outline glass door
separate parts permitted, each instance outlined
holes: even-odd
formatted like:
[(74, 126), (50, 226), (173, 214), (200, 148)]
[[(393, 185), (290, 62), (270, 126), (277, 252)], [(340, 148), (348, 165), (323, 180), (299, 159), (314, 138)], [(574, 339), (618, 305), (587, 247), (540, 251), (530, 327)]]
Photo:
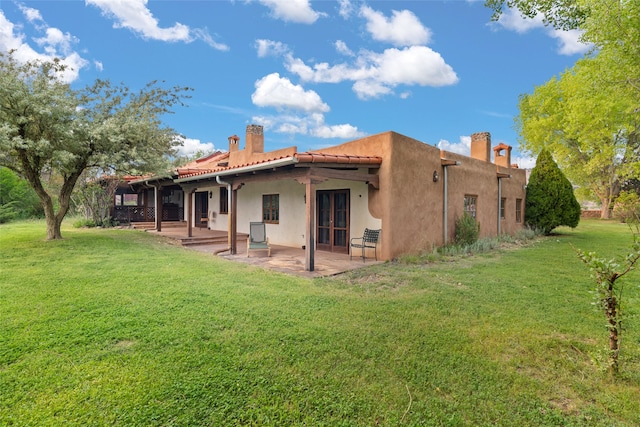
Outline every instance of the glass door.
[(317, 191), (317, 249), (334, 252), (348, 253), (349, 247), (349, 189), (345, 190), (339, 190)]

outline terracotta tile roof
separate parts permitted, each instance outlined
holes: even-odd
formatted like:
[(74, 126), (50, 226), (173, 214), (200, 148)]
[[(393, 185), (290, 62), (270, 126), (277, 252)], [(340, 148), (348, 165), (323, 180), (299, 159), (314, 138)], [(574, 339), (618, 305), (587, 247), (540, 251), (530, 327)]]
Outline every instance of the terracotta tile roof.
[[(363, 164), (376, 165), (382, 163), (382, 158), (378, 156), (366, 156), (342, 154), (326, 154), (318, 152), (302, 152), (300, 153), (294, 153), (292, 163), (325, 163), (342, 164), (365, 165)], [(187, 165), (177, 170), (179, 179), (225, 171), (264, 164), (292, 157), (287, 155), (274, 155), (276, 156), (264, 158), (258, 161), (248, 162), (230, 167), (222, 163), (223, 158), (215, 158), (199, 167), (194, 167), (193, 163)], [(224, 153), (226, 158), (228, 158), (228, 153)]]
[(349, 164), (382, 164), (382, 158), (378, 156), (366, 156), (343, 154), (327, 154), (316, 152), (305, 152), (301, 153), (296, 153), (295, 156), (300, 163), (326, 163)]

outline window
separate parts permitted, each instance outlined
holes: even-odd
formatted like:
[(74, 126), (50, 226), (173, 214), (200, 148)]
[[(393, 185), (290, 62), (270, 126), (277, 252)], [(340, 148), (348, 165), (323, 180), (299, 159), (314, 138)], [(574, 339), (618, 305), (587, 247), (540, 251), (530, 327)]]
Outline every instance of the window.
[(228, 191), (227, 187), (219, 187), (220, 190), (219, 195), (220, 200), (219, 201), (219, 213), (222, 214), (228, 214)]
[(470, 215), (471, 217), (476, 218), (476, 216), (477, 196), (471, 195), (465, 195), (464, 200), (464, 212)]
[(124, 194), (124, 199), (123, 204), (126, 206), (137, 206), (138, 204), (138, 195), (136, 194)]
[(516, 220), (517, 223), (521, 223), (522, 221), (522, 199), (516, 199), (516, 206), (515, 210)]
[(501, 219), (505, 219), (505, 214), (506, 198), (501, 198), (500, 203), (500, 217)]
[(270, 195), (263, 195), (263, 214), (262, 218), (265, 223), (279, 223), (279, 194), (272, 194)]

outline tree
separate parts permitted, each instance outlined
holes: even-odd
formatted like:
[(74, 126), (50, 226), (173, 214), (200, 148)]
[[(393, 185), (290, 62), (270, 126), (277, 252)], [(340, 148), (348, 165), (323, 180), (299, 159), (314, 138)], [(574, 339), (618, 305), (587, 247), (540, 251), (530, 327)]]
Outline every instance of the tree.
[(589, 8), (587, 2), (572, 0), (485, 0), (485, 6), (493, 10), (492, 20), (498, 20), (502, 13), (504, 8), (509, 8), (518, 9), (523, 16), (533, 19), (538, 15), (542, 15), (545, 25), (550, 25), (558, 29), (567, 30), (581, 28), (589, 15)]
[(575, 228), (580, 221), (581, 208), (574, 195), (572, 185), (559, 168), (548, 151), (543, 149), (537, 158), (536, 165), (532, 170), (526, 191), (525, 216), (528, 225), (543, 232), (547, 235), (557, 227), (563, 225)]
[(640, 260), (640, 236), (637, 224), (635, 233), (632, 229), (633, 242), (629, 253), (623, 258), (606, 259), (599, 256), (594, 252), (586, 252), (574, 248), (580, 259), (590, 270), (596, 285), (596, 304), (604, 311), (607, 322), (607, 326), (609, 333), (609, 369), (611, 374), (617, 374), (619, 369), (619, 341), (622, 330), (623, 315), (622, 310), (623, 283), (622, 278), (634, 269), (635, 264)]
[[(77, 181), (84, 171), (91, 168), (109, 172), (138, 174), (165, 170), (166, 156), (172, 154), (179, 143), (174, 130), (161, 126), (160, 117), (177, 104), (181, 104), (188, 88), (180, 87), (165, 89), (153, 81), (135, 94), (123, 85), (112, 85), (109, 81), (99, 80), (81, 90), (75, 90), (58, 78), (66, 69), (59, 60), (18, 63), (13, 52), (0, 55), (0, 166), (6, 166), (25, 178), (38, 196), (44, 210), (48, 239), (61, 239), (60, 226), (70, 206), (71, 195)], [(59, 176), (61, 181), (55, 205), (53, 193), (42, 179), (45, 174)]]
[(99, 226), (108, 226), (112, 225), (111, 210), (116, 192), (119, 185), (122, 181), (119, 177), (113, 176), (90, 176), (80, 180), (81, 182), (72, 197), (75, 205), (84, 215), (87, 220), (91, 220), (94, 225)]
[(612, 202), (618, 194), (623, 183), (640, 175), (640, 31), (640, 3), (636, 1), (613, 0), (489, 0), (485, 4), (494, 10), (494, 19), (498, 19), (504, 7), (517, 8), (522, 15), (532, 18), (539, 14), (543, 15), (545, 23), (559, 29), (573, 29), (582, 31), (582, 40), (594, 44), (592, 52), (577, 62), (575, 66), (535, 89), (533, 94), (520, 96), (520, 113), (516, 121), (523, 148), (534, 153), (544, 147), (550, 150), (573, 183), (589, 189), (602, 205), (602, 218), (608, 218)]
[(537, 152), (544, 148), (552, 152), (567, 175), (574, 184), (590, 189), (602, 206), (602, 218), (608, 218), (611, 204), (617, 195), (624, 180), (635, 175), (640, 167), (639, 121), (635, 110), (638, 103), (632, 93), (620, 86), (604, 84), (600, 77), (610, 73), (603, 57), (587, 58), (577, 62), (573, 68), (564, 72), (559, 78), (553, 78), (542, 86), (536, 87), (532, 94), (522, 95), (519, 102), (520, 113), (516, 120), (522, 147), (532, 152)]

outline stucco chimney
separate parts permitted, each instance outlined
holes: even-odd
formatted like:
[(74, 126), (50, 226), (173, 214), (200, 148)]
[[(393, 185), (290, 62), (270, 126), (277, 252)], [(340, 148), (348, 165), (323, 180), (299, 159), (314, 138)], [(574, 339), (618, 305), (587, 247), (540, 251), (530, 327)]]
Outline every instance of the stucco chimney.
[(250, 154), (257, 153), (264, 153), (264, 143), (263, 126), (259, 125), (252, 124), (247, 126), (246, 131), (246, 149)]
[(236, 135), (235, 134), (229, 137), (228, 136), (229, 148), (229, 152), (233, 152), (238, 151), (239, 141), (240, 138)]
[(512, 147), (507, 145), (501, 142), (500, 144), (493, 148), (494, 154), (494, 163), (499, 166), (507, 168), (511, 168), (511, 160), (510, 158)]
[(477, 159), (485, 161), (490, 163), (491, 141), (491, 136), (489, 132), (479, 132), (471, 135), (471, 157)]

